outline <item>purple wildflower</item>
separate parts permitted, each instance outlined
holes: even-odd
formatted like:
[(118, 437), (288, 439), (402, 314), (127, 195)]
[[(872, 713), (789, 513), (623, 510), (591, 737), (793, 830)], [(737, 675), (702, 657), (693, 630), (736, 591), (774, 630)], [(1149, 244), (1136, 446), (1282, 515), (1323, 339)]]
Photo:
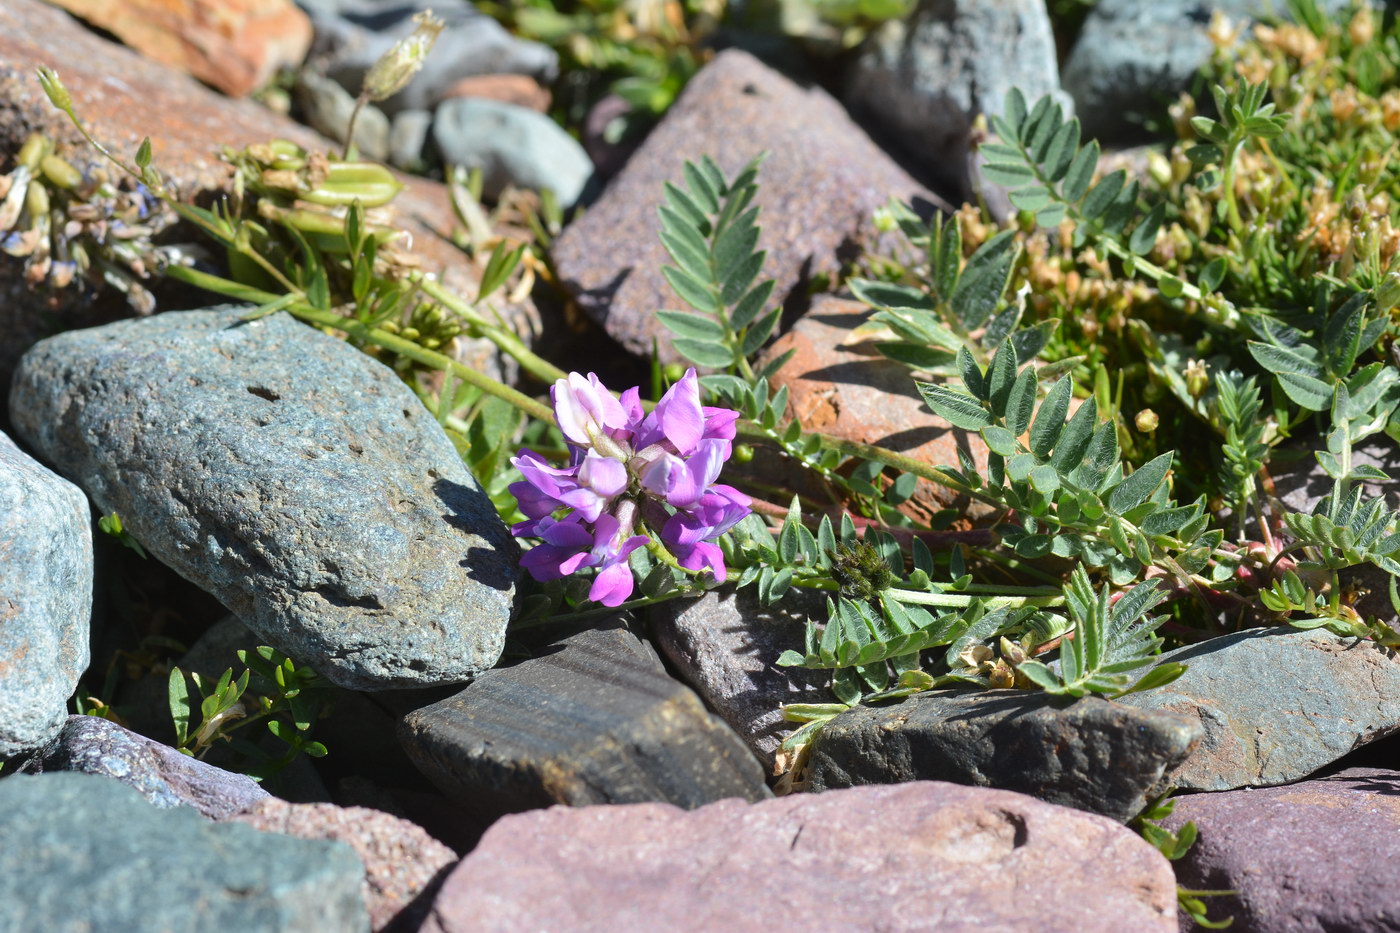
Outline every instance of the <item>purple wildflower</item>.
[[(627, 557), (650, 539), (634, 531), (648, 526), (685, 569), (711, 571), (720, 582), (727, 576), (723, 556), (715, 541), (749, 513), (750, 499), (732, 487), (715, 482), (730, 456), (739, 412), (701, 405), (697, 373), (692, 369), (670, 389), (650, 413), (645, 412), (636, 386), (615, 399), (595, 376), (572, 373), (552, 388), (556, 419), (571, 449), (570, 466), (558, 469), (533, 451), (523, 450), (512, 461), (525, 479), (510, 486), (528, 520), (514, 526), (514, 535), (539, 537), (543, 542), (527, 553), (521, 563), (539, 581), (555, 580), (587, 567), (597, 568), (589, 599), (611, 607), (629, 599), (634, 585)], [(572, 510), (561, 519), (553, 516), (562, 509)]]

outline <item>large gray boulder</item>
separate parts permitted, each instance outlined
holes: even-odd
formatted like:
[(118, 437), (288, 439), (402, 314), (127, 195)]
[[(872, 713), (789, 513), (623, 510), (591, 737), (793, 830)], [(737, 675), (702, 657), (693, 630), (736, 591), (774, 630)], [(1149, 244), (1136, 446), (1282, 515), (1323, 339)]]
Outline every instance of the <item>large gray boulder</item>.
[(438, 151), (445, 163), (481, 170), (485, 197), (495, 199), (509, 186), (554, 192), (562, 206), (573, 206), (593, 174), (593, 164), (580, 144), (548, 116), (525, 107), (482, 98), (460, 97), (445, 101), (438, 107), (431, 129)]
[(281, 314), (246, 323), (237, 307), (165, 314), (52, 337), (35, 346), (22, 360), (10, 403), (16, 429), (59, 471), (84, 487), (103, 512), (118, 511), (129, 530), (153, 555), (216, 596), (265, 641), (350, 689), (376, 689), (461, 682), (496, 663), (512, 605), (518, 551), (508, 531), (440, 428), (393, 371), (344, 343)]
[(62, 773), (12, 776), (0, 782), (0, 929), (10, 931), (135, 931), (165, 933), (212, 930), (302, 933), (353, 933), (370, 929), (361, 889), (365, 869), (351, 848), (340, 843), (262, 833), (248, 826), (211, 823), (187, 808), (156, 809), (129, 787), (103, 776)]
[(88, 502), (81, 491), (21, 451), (6, 434), (0, 431), (0, 760), (36, 749), (52, 740), (64, 723), (67, 703), (90, 659), (89, 632), (93, 583), (93, 553)]
[(1161, 663), (1178, 662), (1188, 665), (1185, 675), (1163, 688), (1123, 697), (1120, 702), (1143, 709), (1176, 712), (1198, 721), (1204, 729), (1204, 740), (1172, 779), (1181, 790), (1219, 790), (1284, 784), (1300, 780), (1363, 745), (1400, 731), (1400, 662), (1394, 652), (1369, 641), (1339, 637), (1324, 630), (1302, 631), (1282, 627), (1253, 629), (1176, 649), (1163, 655)]

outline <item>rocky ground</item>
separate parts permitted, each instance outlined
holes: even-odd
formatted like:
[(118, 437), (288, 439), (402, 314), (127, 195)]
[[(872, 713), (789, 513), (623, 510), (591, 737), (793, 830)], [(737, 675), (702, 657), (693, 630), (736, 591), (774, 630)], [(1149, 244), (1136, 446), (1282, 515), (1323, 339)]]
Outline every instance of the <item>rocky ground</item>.
[[(826, 727), (797, 792), (773, 782), (783, 703), (827, 703), (824, 678), (773, 661), (802, 638), (802, 603), (762, 608), (748, 589), (519, 635), (509, 632), (520, 550), (438, 424), (395, 373), (337, 338), (280, 315), (229, 328), (243, 312), (171, 291), (163, 314), (126, 319), (126, 306), (76, 289), (48, 295), (31, 290), (17, 261), (0, 263), (0, 507), (0, 930), (746, 930), (1135, 931), (1189, 929), (1176, 888), (1217, 891), (1209, 911), (1243, 931), (1400, 930), (1400, 771), (1391, 770), (1400, 723), (1400, 660), (1389, 650), (1319, 630), (1251, 629), (1174, 650), (1189, 672), (1170, 686), (1113, 701), (1020, 691), (940, 690), (842, 713)], [(795, 349), (774, 380), (809, 427), (945, 464), (970, 440), (922, 406), (904, 369), (849, 339), (864, 307), (820, 287), (873, 239), (870, 215), (891, 197), (944, 211), (979, 183), (967, 142), (976, 114), (997, 110), (1008, 87), (1058, 95), (1101, 137), (1132, 143), (1139, 102), (1180, 88), (1209, 53), (1208, 7), (1248, 16), (1259, 3), (1100, 0), (1062, 61), (1042, 0), (924, 0), (907, 22), (878, 30), (837, 82), (787, 75), (739, 46), (718, 52), (644, 140), (619, 148), (597, 134), (578, 142), (546, 115), (558, 59), (459, 1), (435, 5), (448, 26), (426, 69), (406, 90), (364, 113), (355, 138), (363, 154), (413, 172), (444, 163), (480, 168), (488, 201), (509, 188), (551, 188), (563, 206), (588, 205), (551, 246), (552, 272), (572, 307), (540, 292), (504, 306), (506, 324), (568, 368), (644, 373), (631, 354), (680, 359), (652, 312), (676, 301), (665, 278), (655, 199), (685, 159), (709, 152), (727, 173), (766, 151), (760, 196), (766, 265), (786, 312), (770, 358)], [(325, 149), (344, 132), (360, 77), (407, 25), (411, 5), (358, 0), (194, 0), (184, 20), (152, 0), (61, 0), (99, 32), (41, 0), (8, 0), (0, 10), (0, 168), (35, 131), (52, 136), (81, 171), (97, 164), (32, 80), (36, 66), (57, 67), (96, 135), (124, 152), (151, 135), (157, 162), (191, 198), (207, 197), (229, 184), (215, 149), (282, 137)], [(324, 677), (323, 757), (303, 757), (264, 783), (180, 753), (166, 700), (168, 659), (215, 682), (243, 648), (271, 645)], [(445, 238), (455, 223), (443, 183), (408, 175), (402, 215), (425, 262), (449, 282), (475, 283), (481, 271)], [(1132, 828), (1142, 809), (1171, 787), (1183, 791), (1166, 827), (1196, 823), (1199, 840), (1173, 863)], [(309, 128), (242, 97), (302, 60), (314, 61), (290, 89)], [(913, 515), (957, 508), (965, 527), (978, 520), (977, 505), (922, 482), (906, 504)], [(74, 714), (74, 690), (107, 678), (116, 719)], [(470, 366), (511, 379), (513, 363), (484, 341), (458, 353)], [(1278, 480), (1293, 507), (1306, 510), (1323, 492), (1307, 475)], [(149, 560), (96, 528), (115, 511)], [(1380, 464), (1396, 457), (1387, 440), (1358, 454)]]

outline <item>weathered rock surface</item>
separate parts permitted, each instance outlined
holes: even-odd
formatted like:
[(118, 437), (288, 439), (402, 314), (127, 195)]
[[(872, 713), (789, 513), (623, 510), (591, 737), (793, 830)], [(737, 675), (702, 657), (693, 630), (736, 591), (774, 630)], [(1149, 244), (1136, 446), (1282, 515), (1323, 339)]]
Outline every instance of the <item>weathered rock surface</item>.
[(445, 96), (446, 89), (463, 77), (488, 74), (524, 74), (549, 83), (558, 72), (557, 55), (545, 45), (516, 38), (495, 20), (480, 12), (468, 0), (407, 0), (390, 4), (377, 0), (297, 0), (311, 16), (316, 34), (313, 53), (329, 60), (329, 74), (352, 94), (359, 94), (364, 74), (394, 43), (414, 30), (413, 14), (429, 8), (447, 24), (421, 70), (405, 89), (380, 105), (391, 115), (403, 109), (429, 109)]
[(428, 907), (425, 895), (457, 860), (455, 853), (409, 821), (375, 810), (358, 807), (340, 807), (330, 804), (294, 804), (271, 797), (230, 818), (232, 822), (244, 823), (264, 832), (279, 833), (304, 839), (334, 840), (348, 844), (364, 864), (363, 895), (369, 912), (371, 929), (377, 933), (385, 929), (416, 930)]
[(87, 774), (12, 775), (0, 785), (0, 927), (9, 930), (99, 930), (174, 933), (193, 930), (238, 930), (295, 933), (337, 933), (369, 929), (361, 890), (363, 868), (350, 848), (336, 843), (289, 838), (235, 825), (210, 823), (188, 809), (159, 810), (118, 781)]
[(389, 160), (393, 165), (406, 171), (421, 171), (429, 159), (426, 150), (434, 114), (425, 110), (404, 110), (396, 114), (391, 124), (389, 136)]
[(300, 66), (312, 41), (311, 21), (289, 0), (54, 0), (59, 5), (98, 28), (106, 30), (148, 58), (186, 72), (237, 98), (246, 95), (268, 83), (280, 68)]
[(212, 820), (227, 817), (269, 797), (268, 793), (246, 775), (232, 773), (197, 760), (107, 720), (92, 716), (71, 715), (53, 745), (38, 759), (23, 769), (31, 773), (76, 772), (110, 777), (135, 789), (154, 806), (164, 809), (186, 805)]
[(1400, 783), (1400, 772), (1372, 769), (1350, 769), (1335, 775), (1288, 786), (1179, 797), (1166, 825), (1176, 828), (1190, 819), (1200, 831), (1196, 844), (1176, 866), (1183, 886), (1194, 889), (1231, 890), (1236, 894), (1208, 898), (1211, 918), (1234, 916), (1232, 928), (1240, 933), (1314, 933), (1319, 930), (1376, 933), (1400, 929)]
[(1275, 785), (1300, 780), (1358, 747), (1400, 730), (1400, 659), (1372, 642), (1347, 639), (1322, 631), (1263, 628), (1232, 634), (1168, 652), (1161, 659), (1187, 664), (1188, 670), (1180, 679), (1162, 688), (1124, 697), (1120, 702), (1144, 709), (1173, 711), (1199, 721), (1205, 734), (1199, 747), (1173, 777), (1173, 783), (1185, 790), (1227, 790), (1241, 787)]
[(549, 117), (537, 111), (485, 98), (458, 97), (444, 101), (437, 109), (431, 132), (444, 162), (482, 171), (484, 196), (495, 199), (508, 186), (554, 191), (563, 207), (574, 205), (593, 172), (593, 166), (582, 146)]
[(1171, 776), (1201, 740), (1201, 727), (1188, 717), (1140, 710), (1095, 697), (1069, 701), (1036, 692), (936, 690), (882, 707), (859, 707), (837, 716), (825, 726), (812, 753), (807, 780), (812, 789), (821, 790), (864, 784), (935, 780), (1018, 791), (1053, 803), (1099, 813), (1120, 821), (1128, 821), (1176, 779)]
[[(186, 198), (203, 202), (229, 187), (232, 168), (219, 158), (222, 146), (241, 147), (282, 137), (317, 151), (340, 148), (313, 131), (252, 101), (229, 99), (190, 77), (100, 37), (64, 12), (37, 0), (5, 0), (0, 5), (0, 171), (8, 171), (17, 152), (31, 133), (41, 132), (57, 142), (58, 152), (86, 173), (111, 168), (47, 100), (34, 74), (39, 65), (57, 68), (83, 120), (97, 138), (128, 159), (147, 135), (152, 141), (154, 164)], [(23, 281), (21, 262), (0, 262), (0, 406), (7, 395), (14, 366), (28, 346), (53, 333), (130, 315), (124, 298), (112, 290), (95, 297), (80, 287), (40, 296)], [(405, 188), (394, 201), (396, 223), (412, 235), (415, 254), (453, 290), (475, 296), (479, 274), (475, 265), (446, 238), (457, 223), (444, 185), (426, 179), (402, 176)], [(458, 357), (466, 364), (488, 374), (508, 376), (515, 369), (489, 341), (459, 340)], [(501, 315), (528, 342), (533, 340), (539, 325), (537, 312), (529, 301), (518, 304), (499, 303)]]
[(459, 97), (487, 99), (547, 113), (552, 101), (552, 96), (549, 90), (527, 75), (511, 74), (483, 74), (463, 78), (448, 86), (443, 93), (444, 99)]
[(652, 629), (658, 648), (705, 701), (745, 741), (765, 765), (771, 767), (780, 744), (796, 726), (782, 719), (781, 704), (829, 702), (829, 672), (777, 667), (775, 661), (784, 650), (802, 645), (808, 614), (823, 611), (823, 599), (795, 592), (774, 608), (761, 606), (752, 588), (741, 590), (712, 591), (695, 600), (676, 600), (658, 605), (652, 615)]
[[(956, 429), (930, 411), (919, 396), (908, 368), (879, 354), (871, 343), (853, 339), (853, 331), (870, 316), (870, 310), (860, 302), (829, 296), (819, 298), (790, 331), (775, 342), (762, 358), (765, 362), (793, 349), (794, 355), (772, 378), (773, 389), (785, 387), (789, 390), (789, 411), (807, 430), (824, 432), (849, 440), (883, 446), (933, 465), (957, 465), (959, 446), (971, 453), (979, 468), (985, 470), (988, 450), (978, 434)], [(943, 509), (954, 509), (965, 525), (991, 514), (991, 508), (940, 485), (920, 480), (912, 497), (899, 508), (924, 522)]]
[(0, 431), (0, 759), (35, 750), (55, 737), (65, 720), (67, 702), (89, 662), (89, 631), (93, 585), (93, 553), (88, 502), (81, 491), (21, 451), (7, 435)]
[[(297, 80), (297, 95), (306, 119), (318, 132), (343, 145), (356, 104), (356, 98), (333, 80), (310, 71), (304, 71)], [(378, 162), (386, 162), (391, 146), (390, 121), (383, 111), (371, 104), (367, 104), (359, 110), (354, 129), (354, 143), (361, 157)]]
[(1043, 0), (922, 0), (909, 15), (889, 20), (870, 37), (850, 73), (843, 99), (856, 111), (871, 116), (906, 153), (970, 192), (964, 169), (973, 119), (981, 113), (1001, 113), (1006, 92), (1017, 86), (1031, 103), (1048, 93), (1072, 110), (1072, 100), (1060, 90), (1055, 41)]
[(78, 480), (104, 512), (116, 511), (149, 552), (213, 594), (269, 644), (307, 663), (341, 686), (368, 689), (458, 682), (492, 666), (500, 654), (512, 603), (517, 549), (507, 530), (435, 421), (393, 372), (348, 345), (282, 315), (241, 323), (239, 308), (165, 314), (52, 337), (26, 354), (15, 382), (10, 413), (20, 432), (61, 472)]
[[(1288, 509), (1309, 515), (1321, 499), (1332, 493), (1333, 481), (1317, 461), (1312, 451), (1326, 449), (1326, 438), (1305, 438), (1280, 448), (1280, 452), (1289, 455), (1288, 459), (1276, 456), (1270, 463), (1270, 472), (1276, 494)], [(1353, 445), (1352, 465), (1375, 467), (1387, 473), (1396, 481), (1400, 481), (1400, 446), (1384, 434), (1375, 434)], [(1396, 490), (1395, 483), (1364, 482), (1364, 494), (1368, 497), (1383, 496)]]
[(502, 818), (448, 877), (423, 930), (427, 933), (561, 929), (588, 931), (769, 931), (777, 921), (786, 928), (831, 931), (939, 931), (945, 933), (1072, 930), (1084, 933), (1176, 930), (1175, 881), (1168, 862), (1130, 831), (1105, 819), (1001, 791), (923, 782), (892, 787), (857, 788), (820, 795), (794, 795), (751, 805), (729, 799), (688, 813), (662, 804), (546, 810)]
[(756, 800), (769, 795), (760, 766), (739, 738), (707, 710), (693, 692), (668, 676), (651, 650), (623, 627), (580, 631), (516, 666), (487, 671), (456, 696), (408, 714), (402, 721), (399, 738), (415, 763), (444, 793), (482, 811), (509, 812), (561, 803), (572, 805), (660, 801), (693, 808), (728, 796)]
[(662, 203), (664, 182), (681, 183), (683, 163), (709, 153), (729, 178), (762, 152), (769, 154), (758, 175), (761, 236), (759, 246), (769, 253), (761, 275), (778, 281), (774, 300), (798, 299), (814, 277), (837, 272), (843, 259), (855, 256), (860, 242), (874, 236), (871, 213), (892, 198), (920, 200), (928, 209), (942, 205), (871, 142), (834, 99), (820, 89), (800, 87), (744, 52), (728, 49), (692, 79), (681, 96), (592, 208), (565, 230), (552, 251), (561, 278), (583, 309), (629, 350), (645, 356), (657, 340), (663, 361), (679, 360), (667, 332), (653, 314), (660, 308), (687, 308), (660, 272), (671, 260), (659, 240), (658, 205)]

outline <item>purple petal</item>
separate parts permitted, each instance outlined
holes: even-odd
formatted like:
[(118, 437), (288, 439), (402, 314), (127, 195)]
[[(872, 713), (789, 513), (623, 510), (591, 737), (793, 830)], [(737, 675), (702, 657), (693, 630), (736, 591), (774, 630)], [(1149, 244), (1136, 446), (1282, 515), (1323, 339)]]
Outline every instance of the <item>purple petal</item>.
[(702, 410), (705, 419), (704, 438), (713, 438), (733, 441), (736, 435), (736, 423), (739, 417), (739, 412), (731, 409), (706, 406)]
[(610, 607), (618, 606), (629, 598), (633, 590), (634, 582), (630, 567), (625, 563), (619, 563), (605, 569), (596, 576), (589, 591), (589, 599), (602, 605)]
[(590, 450), (581, 465), (578, 474), (578, 480), (581, 485), (604, 497), (616, 496), (626, 490), (629, 481), (625, 465), (620, 461), (600, 455)]
[(690, 368), (682, 378), (667, 391), (656, 407), (655, 411), (663, 434), (674, 446), (680, 455), (687, 456), (694, 451), (704, 432), (704, 418), (700, 404), (698, 378), (694, 369)]

